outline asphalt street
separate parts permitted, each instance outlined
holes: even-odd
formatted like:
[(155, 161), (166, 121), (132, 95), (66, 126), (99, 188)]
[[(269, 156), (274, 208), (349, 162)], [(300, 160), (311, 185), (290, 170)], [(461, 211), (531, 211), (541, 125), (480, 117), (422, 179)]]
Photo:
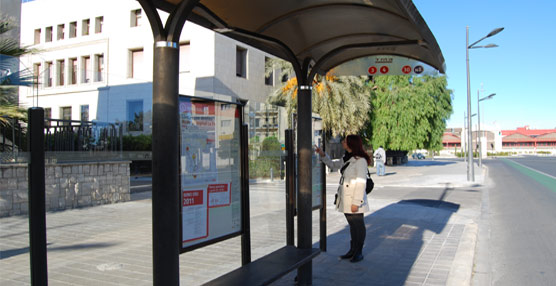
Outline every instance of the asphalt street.
[(556, 285), (556, 246), (553, 241), (556, 236), (556, 225), (553, 220), (556, 216), (556, 176), (548, 175), (556, 173), (556, 157), (524, 157), (520, 158), (504, 158), (483, 161), (488, 169), (488, 187), (483, 197), (483, 205), (476, 260), (477, 264), (473, 285), (516, 285)]

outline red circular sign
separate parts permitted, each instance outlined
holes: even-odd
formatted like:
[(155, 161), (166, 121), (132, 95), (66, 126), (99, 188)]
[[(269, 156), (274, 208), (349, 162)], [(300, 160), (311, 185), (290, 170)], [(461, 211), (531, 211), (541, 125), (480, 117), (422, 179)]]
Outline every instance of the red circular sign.
[(408, 74), (411, 73), (412, 69), (411, 66), (407, 65), (403, 67), (402, 66), (402, 71), (404, 74)]
[(375, 66), (371, 66), (370, 68), (369, 66), (368, 72), (371, 74), (375, 74), (377, 72), (377, 68)]
[(380, 72), (384, 74), (388, 73), (389, 69), (388, 66), (383, 66), (380, 68)]

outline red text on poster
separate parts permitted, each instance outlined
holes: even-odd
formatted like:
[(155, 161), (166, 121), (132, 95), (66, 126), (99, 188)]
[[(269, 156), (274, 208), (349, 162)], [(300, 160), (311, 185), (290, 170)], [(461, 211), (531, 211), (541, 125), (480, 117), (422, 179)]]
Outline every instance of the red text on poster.
[(215, 207), (228, 206), (231, 204), (231, 183), (229, 184), (208, 184), (208, 192), (209, 208)]
[(183, 206), (187, 206), (202, 205), (203, 203), (203, 191), (201, 190), (196, 190), (194, 191), (184, 191), (183, 194)]

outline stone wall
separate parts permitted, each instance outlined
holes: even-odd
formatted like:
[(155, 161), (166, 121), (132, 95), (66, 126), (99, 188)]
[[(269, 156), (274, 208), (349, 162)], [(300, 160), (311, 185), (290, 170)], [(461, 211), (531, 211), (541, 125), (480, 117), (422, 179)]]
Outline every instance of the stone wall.
[[(45, 165), (45, 170), (46, 211), (51, 211), (122, 202), (130, 200), (130, 176), (129, 161), (112, 161), (108, 162), (51, 163)], [(28, 214), (28, 171), (27, 164), (0, 164), (0, 217)]]

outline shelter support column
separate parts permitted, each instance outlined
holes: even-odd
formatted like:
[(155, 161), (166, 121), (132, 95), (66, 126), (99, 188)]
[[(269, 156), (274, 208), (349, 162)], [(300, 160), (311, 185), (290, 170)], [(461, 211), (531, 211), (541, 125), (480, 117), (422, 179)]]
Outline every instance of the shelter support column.
[(177, 43), (173, 42), (157, 41), (154, 46), (153, 93), (153, 108), (152, 163), (153, 167), (152, 182), (153, 247), (153, 285), (179, 285), (179, 255), (180, 251), (179, 244), (179, 204), (180, 200), (179, 193), (179, 163), (178, 86), (178, 74), (179, 52)]
[[(312, 168), (311, 164), (312, 160), (312, 124), (312, 115), (311, 86), (304, 81), (300, 81), (298, 92), (297, 148), (298, 156), (298, 187), (297, 210), (298, 248), (303, 249), (312, 249)], [(309, 262), (298, 269), (298, 277), (299, 285), (312, 285), (312, 262)]]
[(199, 0), (182, 0), (170, 14), (164, 26), (153, 0), (137, 0), (141, 5), (148, 19), (155, 39), (153, 61), (153, 75), (152, 156), (152, 208), (153, 242), (153, 285), (167, 286), (179, 285), (180, 276), (179, 272), (180, 234), (179, 218), (180, 212), (179, 171), (179, 105), (178, 101), (179, 83), (179, 48), (178, 43), (182, 30), (187, 18)]

